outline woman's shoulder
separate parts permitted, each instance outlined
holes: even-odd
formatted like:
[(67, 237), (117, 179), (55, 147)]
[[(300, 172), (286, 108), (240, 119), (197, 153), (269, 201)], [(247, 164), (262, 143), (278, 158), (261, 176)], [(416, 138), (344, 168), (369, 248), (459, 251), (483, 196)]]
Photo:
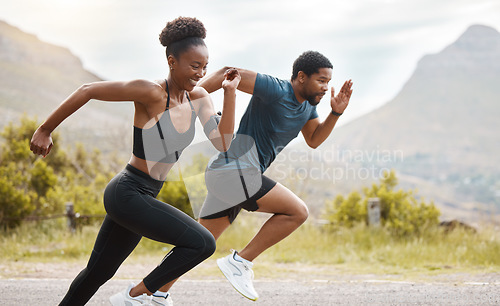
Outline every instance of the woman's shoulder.
[(189, 96), (191, 100), (197, 109), (203, 108), (203, 107), (212, 105), (212, 104), (209, 93), (202, 87), (201, 87), (196, 86), (190, 93), (189, 91)]
[(203, 87), (197, 86), (190, 92), (189, 91), (189, 95), (192, 100), (200, 99), (209, 96), (209, 94)]
[(162, 93), (164, 90), (163, 85), (162, 87), (161, 81), (154, 81), (143, 79), (135, 79), (129, 81), (125, 83), (125, 86), (133, 90), (138, 90), (144, 93), (148, 93), (153, 95), (157, 95)]
[(162, 88), (162, 85), (160, 80), (156, 80), (152, 81), (153, 80), (139, 79), (134, 79), (124, 82), (129, 86), (145, 87), (154, 88)]

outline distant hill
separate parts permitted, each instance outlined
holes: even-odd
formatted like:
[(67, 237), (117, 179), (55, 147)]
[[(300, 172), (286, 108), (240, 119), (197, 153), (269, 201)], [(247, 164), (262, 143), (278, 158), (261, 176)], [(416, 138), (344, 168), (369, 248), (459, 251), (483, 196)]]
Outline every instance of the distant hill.
[(500, 87), (498, 83), (500, 75), (500, 33), (491, 28), (483, 26), (471, 26), (458, 40), (437, 54), (424, 56), (420, 61), (414, 73), (397, 96), (383, 107), (340, 128), (330, 140), (349, 148), (372, 149), (378, 148), (404, 149), (405, 158), (416, 158), (421, 164), (427, 162), (435, 165), (440, 164), (444, 169), (430, 172), (424, 168), (420, 175), (424, 177), (427, 172), (431, 178), (442, 171), (461, 170), (475, 168), (483, 172), (499, 171), (491, 166), (500, 162), (500, 143), (498, 133), (500, 129)]
[[(329, 189), (344, 192), (354, 186), (366, 185), (368, 181), (359, 176), (369, 173), (370, 166), (374, 169), (393, 168), (397, 170), (400, 181), (404, 186), (418, 189), (418, 194), (424, 196), (426, 200), (435, 200), (448, 216), (470, 217), (468, 213), (475, 210), (489, 210), (494, 206), (500, 211), (500, 99), (500, 33), (491, 27), (475, 25), (470, 27), (453, 43), (437, 54), (426, 55), (418, 63), (416, 70), (395, 98), (380, 108), (335, 130), (332, 135), (318, 150), (325, 152), (335, 151), (336, 160), (329, 165), (346, 169), (346, 164), (353, 168), (352, 177), (356, 170), (359, 177), (346, 188), (347, 180), (340, 179)], [(326, 185), (316, 183), (309, 186), (309, 192), (316, 195), (319, 191), (313, 187)], [(315, 159), (323, 163), (329, 163), (324, 154)], [(293, 148), (297, 151), (308, 151), (302, 146)]]
[[(32, 116), (36, 116), (41, 121), (70, 94), (82, 84), (102, 80), (97, 76), (84, 69), (80, 60), (67, 49), (41, 41), (35, 36), (24, 32), (0, 20), (0, 128), (8, 122), (15, 120), (23, 113)], [(133, 107), (132, 103), (107, 103), (92, 101), (82, 109), (66, 120), (58, 129), (62, 134), (65, 144), (73, 143), (79, 141), (89, 144), (93, 144), (103, 150), (124, 149), (130, 154), (131, 142)]]

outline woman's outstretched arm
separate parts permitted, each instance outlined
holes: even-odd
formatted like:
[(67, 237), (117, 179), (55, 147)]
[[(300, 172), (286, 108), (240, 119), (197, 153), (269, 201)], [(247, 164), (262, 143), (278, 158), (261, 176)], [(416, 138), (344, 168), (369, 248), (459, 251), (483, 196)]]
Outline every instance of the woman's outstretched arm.
[(158, 98), (158, 90), (162, 90), (161, 86), (153, 82), (142, 80), (135, 80), (127, 82), (111, 82), (107, 81), (91, 83), (82, 85), (59, 105), (36, 130), (30, 142), (30, 150), (34, 153), (45, 157), (50, 151), (53, 144), (51, 136), (52, 131), (62, 122), (72, 114), (93, 99), (105, 101), (133, 101), (139, 103), (146, 104), (151, 103)]

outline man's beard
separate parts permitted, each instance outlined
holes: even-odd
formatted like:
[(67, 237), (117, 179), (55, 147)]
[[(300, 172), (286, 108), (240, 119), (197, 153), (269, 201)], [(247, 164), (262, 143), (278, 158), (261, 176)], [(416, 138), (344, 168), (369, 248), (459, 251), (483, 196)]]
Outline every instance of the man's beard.
[(321, 98), (319, 98), (319, 95), (314, 95), (306, 97), (306, 99), (309, 103), (310, 104), (314, 106), (318, 105), (321, 100)]

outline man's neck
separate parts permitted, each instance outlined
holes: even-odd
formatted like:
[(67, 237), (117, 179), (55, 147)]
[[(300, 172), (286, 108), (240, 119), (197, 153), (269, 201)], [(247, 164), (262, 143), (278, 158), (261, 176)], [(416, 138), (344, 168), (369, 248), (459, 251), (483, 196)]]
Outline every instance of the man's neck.
[(294, 94), (296, 98), (299, 103), (304, 103), (302, 102), (306, 101), (306, 98), (301, 95), (302, 90), (302, 86), (298, 80), (292, 80), (291, 83), (294, 93)]

